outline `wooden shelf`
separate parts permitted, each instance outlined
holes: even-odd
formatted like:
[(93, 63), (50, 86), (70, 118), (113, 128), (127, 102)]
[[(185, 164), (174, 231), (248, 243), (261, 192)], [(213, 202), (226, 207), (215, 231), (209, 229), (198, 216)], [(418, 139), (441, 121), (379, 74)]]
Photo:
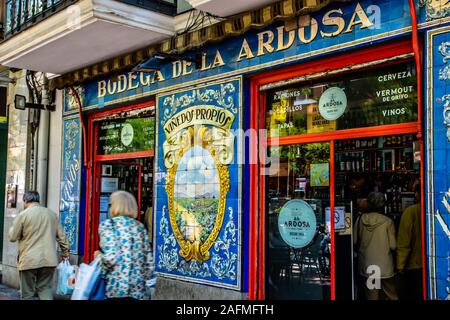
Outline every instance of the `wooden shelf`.
[(394, 171), (390, 170), (392, 171), (351, 171), (349, 172), (335, 171), (335, 174), (350, 174), (354, 173), (367, 174), (389, 173), (402, 174), (418, 174), (421, 172), (417, 170), (402, 170)]
[(385, 150), (402, 149), (412, 149), (412, 146), (394, 146), (390, 147), (386, 146), (388, 147), (369, 148), (363, 148), (365, 149), (360, 148), (358, 149), (344, 150), (335, 150), (335, 153), (355, 153), (367, 151), (381, 151)]

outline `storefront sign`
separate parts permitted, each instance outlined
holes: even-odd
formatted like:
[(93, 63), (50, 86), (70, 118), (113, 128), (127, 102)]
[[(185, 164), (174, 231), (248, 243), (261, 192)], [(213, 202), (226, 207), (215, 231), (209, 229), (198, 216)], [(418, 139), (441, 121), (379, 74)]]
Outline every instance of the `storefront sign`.
[(317, 224), (315, 212), (314, 211), (309, 204), (302, 200), (295, 199), (297, 200), (292, 200), (286, 203), (281, 210), (278, 219), (278, 226), (281, 237), (288, 245), (294, 248), (302, 248), (308, 245), (313, 239), (316, 232), (316, 228)]
[(329, 121), (335, 120), (343, 115), (347, 107), (347, 98), (345, 92), (341, 88), (337, 87), (331, 87), (324, 92), (320, 98), (319, 103), (319, 111), (323, 118)]
[(121, 132), (121, 141), (124, 146), (128, 146), (132, 143), (134, 135), (133, 125), (132, 127), (132, 125), (127, 123), (128, 124), (123, 125)]
[[(105, 78), (90, 82), (80, 94), (84, 108), (102, 108), (113, 103), (128, 101), (162, 92), (173, 86), (184, 86), (192, 82), (198, 83), (200, 79), (214, 80), (220, 77), (231, 76), (256, 71), (262, 71), (267, 68), (298, 61), (325, 53), (350, 48), (384, 38), (396, 37), (405, 34), (410, 26), (410, 20), (407, 0), (390, 2), (388, 9), (374, 0), (363, 0), (344, 4), (338, 3), (327, 6), (324, 10), (300, 17), (290, 22), (277, 22), (262, 30), (251, 30), (240, 36), (234, 37), (220, 43), (207, 45), (201, 50), (198, 64), (188, 61), (176, 61), (162, 64), (157, 72), (144, 73), (127, 71), (113, 78)], [(76, 102), (68, 92), (70, 103), (67, 104), (66, 113), (74, 113), (78, 110)], [(187, 52), (187, 57), (194, 60), (196, 52)]]
[(237, 161), (241, 146), (236, 134), (241, 127), (241, 78), (234, 78), (157, 97), (157, 125), (158, 133), (156, 185), (155, 199), (156, 207), (156, 271), (165, 276), (183, 278), (192, 281), (236, 289), (240, 289), (240, 203), (241, 175)]
[[(335, 37), (347, 33), (351, 33), (355, 30), (363, 30), (375, 26), (370, 18), (371, 14), (362, 7), (361, 3), (358, 3), (354, 6), (345, 7), (345, 11), (341, 8), (327, 11), (320, 17), (303, 16), (299, 27), (295, 30), (287, 31), (285, 27), (281, 26), (274, 30), (267, 30), (256, 34), (253, 39), (247, 38), (243, 38), (238, 50), (231, 56), (225, 56), (230, 60), (224, 60), (224, 52), (220, 49), (216, 49), (212, 56), (202, 55), (201, 63), (197, 68), (201, 71), (206, 71), (225, 66), (234, 62), (244, 62), (253, 58), (268, 55), (274, 52), (289, 50), (295, 44), (304, 46), (309, 44), (317, 38), (325, 39)], [(133, 89), (136, 89), (143, 85), (155, 84), (155, 83), (190, 75), (194, 72), (195, 68), (192, 62), (186, 61), (176, 61), (171, 64), (170, 68), (147, 75), (141, 73), (139, 77), (132, 73), (120, 75), (116, 81), (111, 81), (102, 80), (98, 82), (98, 87), (97, 98), (105, 97), (107, 94), (112, 95)], [(249, 45), (254, 42), (258, 42), (256, 47)], [(321, 19), (320, 24), (318, 19)]]

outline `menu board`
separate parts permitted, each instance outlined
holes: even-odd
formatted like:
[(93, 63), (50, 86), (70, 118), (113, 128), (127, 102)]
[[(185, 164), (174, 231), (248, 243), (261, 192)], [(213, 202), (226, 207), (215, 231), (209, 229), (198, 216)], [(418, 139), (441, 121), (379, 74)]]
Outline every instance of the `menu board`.
[(410, 62), (369, 71), (357, 72), (311, 83), (304, 83), (268, 90), (267, 95), (267, 109), (266, 120), (269, 136), (285, 136), (311, 133), (332, 132), (338, 130), (413, 122), (417, 121), (417, 82), (415, 67)]

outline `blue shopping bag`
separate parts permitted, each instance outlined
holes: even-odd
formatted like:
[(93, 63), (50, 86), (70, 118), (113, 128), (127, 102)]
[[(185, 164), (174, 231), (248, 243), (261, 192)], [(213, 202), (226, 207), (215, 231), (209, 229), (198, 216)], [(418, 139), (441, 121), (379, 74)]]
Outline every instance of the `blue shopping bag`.
[(75, 270), (74, 266), (70, 265), (69, 261), (68, 260), (64, 260), (57, 266), (58, 276), (57, 287), (56, 294), (61, 295), (69, 295), (73, 293), (75, 281)]
[(101, 268), (100, 263), (101, 255), (98, 255), (90, 265), (85, 264), (81, 264), (79, 270), (77, 277), (75, 288), (72, 295), (72, 300), (101, 300), (105, 299), (105, 284), (101, 274)]
[(100, 274), (95, 281), (89, 297), (89, 300), (105, 300), (106, 298), (106, 285), (105, 280)]

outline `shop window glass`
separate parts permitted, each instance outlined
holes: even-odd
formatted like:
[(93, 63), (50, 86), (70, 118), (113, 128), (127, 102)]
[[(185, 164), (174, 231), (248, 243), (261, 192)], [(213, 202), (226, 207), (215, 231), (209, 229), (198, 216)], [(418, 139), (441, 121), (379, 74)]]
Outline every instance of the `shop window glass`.
[(272, 147), (268, 150), (272, 158), (276, 157), (280, 160), (278, 170), (267, 177), (268, 193), (268, 209), (267, 213), (268, 225), (268, 269), (267, 286), (269, 299), (330, 300), (330, 220), (329, 216), (330, 204), (330, 144), (327, 142), (277, 147)]
[(405, 63), (367, 71), (363, 70), (350, 74), (315, 82), (304, 83), (273, 89), (267, 91), (267, 105), (266, 122), (270, 137), (329, 132), (346, 129), (405, 123), (417, 121), (417, 91), (415, 66), (411, 63)]
[(104, 155), (134, 152), (150, 150), (154, 150), (155, 130), (155, 121), (154, 116), (145, 116), (139, 117), (101, 121), (99, 128), (99, 143), (98, 154)]

